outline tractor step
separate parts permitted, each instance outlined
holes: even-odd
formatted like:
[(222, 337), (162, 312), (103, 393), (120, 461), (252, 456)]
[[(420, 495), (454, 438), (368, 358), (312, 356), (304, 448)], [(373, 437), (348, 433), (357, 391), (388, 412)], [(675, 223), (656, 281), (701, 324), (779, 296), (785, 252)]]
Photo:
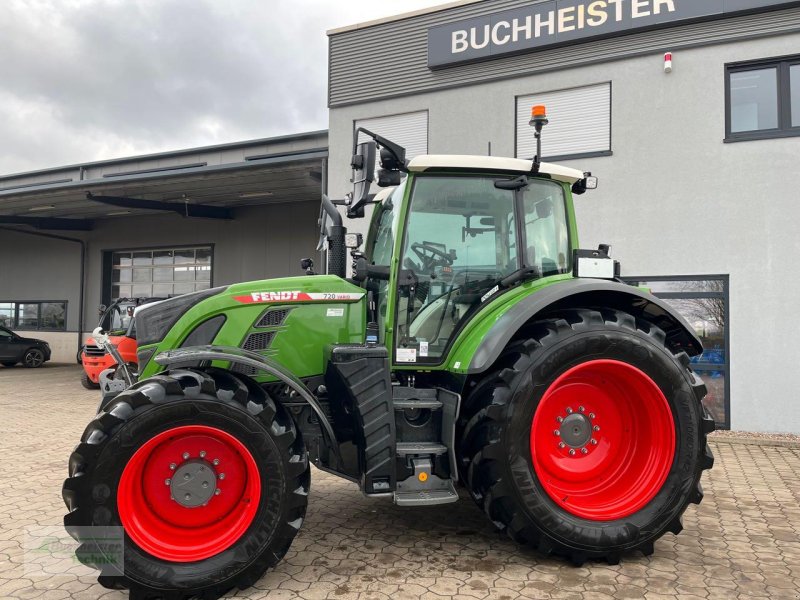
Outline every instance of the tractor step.
[(399, 506), (426, 506), (451, 503), (460, 499), (451, 481), (450, 489), (444, 489), (429, 491), (424, 490), (407, 492), (396, 492), (394, 496), (394, 502)]
[(399, 399), (395, 398), (393, 402), (394, 408), (395, 410), (416, 409), (422, 409), (439, 410), (443, 405), (439, 400), (433, 399)]
[(414, 475), (403, 480), (397, 482), (397, 489), (394, 494), (394, 503), (400, 506), (424, 506), (451, 503), (459, 499), (452, 479), (444, 479), (432, 474), (433, 463), (431, 459), (419, 457), (411, 459)]
[(448, 452), (448, 448), (440, 443), (432, 442), (398, 442), (396, 445), (397, 456), (422, 455), (442, 455)]

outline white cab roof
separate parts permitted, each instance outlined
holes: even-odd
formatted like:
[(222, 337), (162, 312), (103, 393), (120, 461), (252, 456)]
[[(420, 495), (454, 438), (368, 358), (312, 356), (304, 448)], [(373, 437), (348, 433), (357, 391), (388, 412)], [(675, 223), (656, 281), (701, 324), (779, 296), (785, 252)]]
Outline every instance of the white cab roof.
[[(412, 172), (423, 172), (430, 169), (453, 168), (458, 169), (502, 171), (524, 173), (530, 173), (533, 166), (533, 161), (529, 160), (499, 157), (480, 156), (470, 155), (422, 155), (414, 158), (409, 162), (408, 169)], [(583, 171), (550, 163), (541, 163), (540, 173), (550, 175), (552, 179), (572, 184), (584, 177)]]

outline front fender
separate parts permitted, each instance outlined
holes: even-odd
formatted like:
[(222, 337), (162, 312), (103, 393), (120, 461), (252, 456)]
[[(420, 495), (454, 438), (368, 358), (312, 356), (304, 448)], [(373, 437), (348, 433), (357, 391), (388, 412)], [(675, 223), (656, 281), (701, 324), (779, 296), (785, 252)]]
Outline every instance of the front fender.
[(692, 356), (702, 353), (702, 343), (685, 319), (666, 302), (638, 288), (614, 281), (594, 279), (568, 279), (539, 290), (519, 300), (500, 316), (477, 347), (471, 358), (467, 373), (472, 374), (482, 373), (491, 367), (511, 340), (524, 325), (543, 313), (560, 308), (614, 308), (627, 311), (634, 315), (648, 320), (663, 329), (667, 335), (667, 343), (675, 349), (680, 348)]
[(194, 367), (213, 361), (227, 361), (233, 364), (238, 364), (253, 367), (275, 377), (292, 389), (309, 405), (316, 415), (320, 424), (328, 438), (329, 445), (341, 465), (342, 461), (339, 451), (337, 439), (332, 426), (327, 416), (315, 397), (302, 381), (276, 362), (260, 354), (235, 347), (207, 345), (205, 346), (190, 346), (157, 354), (153, 360), (161, 366), (174, 368), (183, 367)]

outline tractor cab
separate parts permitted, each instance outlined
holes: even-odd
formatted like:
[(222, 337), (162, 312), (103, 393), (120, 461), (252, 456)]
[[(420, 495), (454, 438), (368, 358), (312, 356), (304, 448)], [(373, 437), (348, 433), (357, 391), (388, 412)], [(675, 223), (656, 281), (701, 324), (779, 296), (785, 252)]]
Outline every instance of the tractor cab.
[[(375, 298), (379, 341), (395, 340), (397, 363), (439, 364), (459, 329), (486, 303), (519, 283), (570, 273), (574, 234), (570, 229), (572, 206), (569, 188), (585, 177), (580, 171), (542, 164), (536, 177), (530, 177), (533, 161), (459, 156), (426, 156), (410, 160), (407, 176), (399, 186), (378, 195), (364, 252), (355, 251), (356, 280), (364, 282)], [(390, 269), (393, 256), (398, 257), (396, 283), (389, 291)], [(388, 310), (394, 310), (396, 328), (386, 331)]]

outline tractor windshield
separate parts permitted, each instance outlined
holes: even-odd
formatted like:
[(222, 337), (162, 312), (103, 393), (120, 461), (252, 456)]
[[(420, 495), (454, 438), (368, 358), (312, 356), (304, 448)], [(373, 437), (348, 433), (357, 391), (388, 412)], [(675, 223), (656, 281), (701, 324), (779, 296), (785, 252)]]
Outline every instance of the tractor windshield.
[(400, 265), (406, 275), (399, 278), (396, 341), (398, 362), (438, 362), (460, 324), (465, 321), (495, 292), (499, 281), (523, 267), (535, 267), (535, 273), (540, 276), (566, 272), (569, 245), (563, 189), (559, 184), (545, 180), (531, 180), (527, 187), (518, 191), (497, 189), (494, 184), (498, 177), (450, 176), (419, 176), (414, 183)]

